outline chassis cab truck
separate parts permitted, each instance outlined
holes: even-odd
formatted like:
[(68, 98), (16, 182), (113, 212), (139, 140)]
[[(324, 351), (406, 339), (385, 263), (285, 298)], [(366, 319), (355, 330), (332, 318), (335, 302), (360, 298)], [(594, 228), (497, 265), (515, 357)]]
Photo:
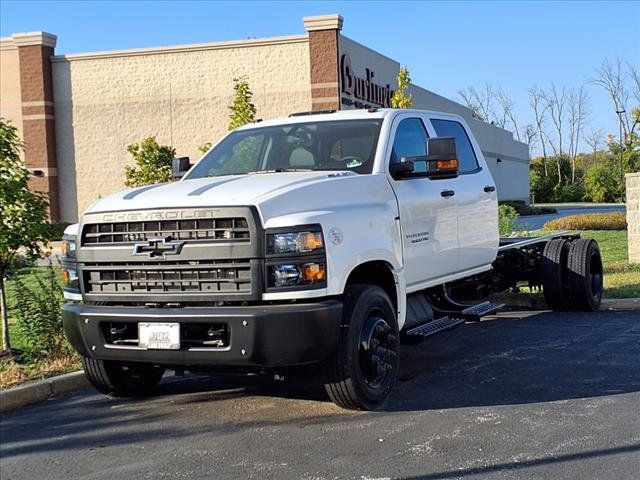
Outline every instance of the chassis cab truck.
[(602, 292), (603, 271), (597, 243), (568, 234), (547, 237), (500, 240), (498, 230), (498, 204), (495, 184), (472, 132), (460, 116), (427, 111), (374, 109), (293, 115), (285, 119), (251, 124), (231, 132), (208, 151), (178, 182), (134, 188), (97, 201), (65, 233), (64, 279), (65, 283), (64, 327), (69, 340), (82, 357), (86, 376), (99, 391), (122, 396), (150, 394), (167, 368), (179, 370), (280, 373), (292, 366), (318, 364), (317, 377), (335, 404), (351, 409), (377, 409), (383, 405), (398, 376), (400, 343), (415, 344), (425, 337), (479, 318), (502, 307), (485, 300), (492, 293), (515, 287), (522, 282), (543, 287), (550, 309), (598, 309)]

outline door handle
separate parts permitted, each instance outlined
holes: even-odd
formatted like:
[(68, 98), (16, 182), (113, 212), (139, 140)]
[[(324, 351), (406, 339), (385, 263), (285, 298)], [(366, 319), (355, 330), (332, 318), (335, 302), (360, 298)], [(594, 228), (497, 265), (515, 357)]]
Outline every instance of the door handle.
[(455, 191), (451, 190), (445, 190), (441, 191), (441, 196), (446, 198), (451, 197), (455, 195)]
[(484, 192), (488, 193), (493, 192), (496, 190), (495, 186), (490, 186), (488, 185), (484, 187)]

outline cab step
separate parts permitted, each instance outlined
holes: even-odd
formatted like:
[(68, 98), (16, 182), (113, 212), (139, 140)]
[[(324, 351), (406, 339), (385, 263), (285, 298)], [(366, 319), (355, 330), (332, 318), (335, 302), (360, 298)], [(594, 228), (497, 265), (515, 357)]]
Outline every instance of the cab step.
[(409, 336), (416, 336), (425, 337), (450, 329), (455, 327), (465, 322), (465, 318), (451, 318), (447, 316), (411, 328), (404, 333)]
[(496, 312), (505, 306), (505, 304), (498, 303), (494, 303), (487, 301), (485, 302), (472, 306), (463, 310), (460, 315), (464, 320), (469, 321), (480, 321), (481, 317), (492, 314)]

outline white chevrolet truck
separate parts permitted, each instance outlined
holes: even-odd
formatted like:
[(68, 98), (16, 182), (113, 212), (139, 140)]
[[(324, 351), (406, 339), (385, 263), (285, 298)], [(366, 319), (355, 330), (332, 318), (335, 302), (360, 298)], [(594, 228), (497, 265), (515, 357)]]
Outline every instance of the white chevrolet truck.
[(294, 366), (317, 364), (317, 377), (335, 404), (351, 409), (376, 409), (382, 407), (398, 377), (400, 344), (415, 344), (430, 335), (479, 319), (503, 306), (486, 300), (493, 293), (525, 284), (542, 288), (549, 307), (555, 310), (597, 310), (602, 295), (603, 271), (597, 242), (568, 234), (531, 238), (499, 238), (497, 190), (480, 148), (465, 121), (457, 115), (417, 110), (371, 109), (367, 110), (294, 114), (285, 119), (253, 123), (229, 133), (185, 173), (184, 162), (174, 162), (180, 181), (131, 189), (96, 201), (66, 233), (63, 278), (65, 282), (64, 331), (82, 357), (86, 376), (99, 391), (113, 395), (130, 396), (151, 394), (167, 369), (281, 376)]

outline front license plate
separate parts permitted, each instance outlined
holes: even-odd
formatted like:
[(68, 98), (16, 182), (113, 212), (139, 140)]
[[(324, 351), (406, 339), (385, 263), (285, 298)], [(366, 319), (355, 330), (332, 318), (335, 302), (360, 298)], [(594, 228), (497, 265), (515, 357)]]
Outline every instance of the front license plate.
[(175, 350), (180, 349), (180, 323), (141, 323), (138, 324), (138, 329), (139, 347), (147, 349), (164, 349)]

